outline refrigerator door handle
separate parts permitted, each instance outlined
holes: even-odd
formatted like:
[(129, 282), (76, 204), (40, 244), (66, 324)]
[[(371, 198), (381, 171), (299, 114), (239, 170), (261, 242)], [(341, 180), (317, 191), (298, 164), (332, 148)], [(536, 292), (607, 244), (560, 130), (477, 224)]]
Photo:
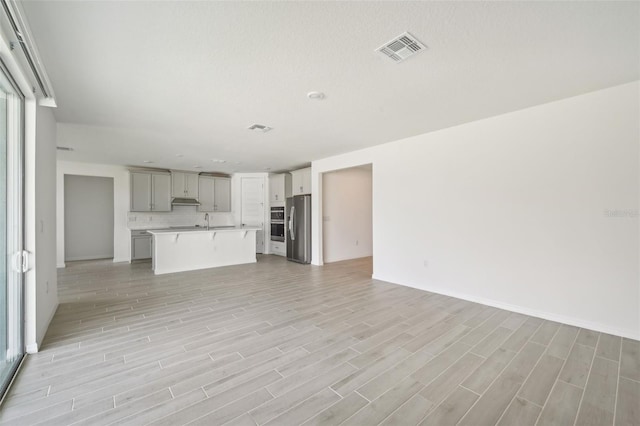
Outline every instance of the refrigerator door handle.
[(292, 241), (295, 240), (294, 222), (295, 212), (295, 206), (292, 206), (290, 212), (289, 229)]

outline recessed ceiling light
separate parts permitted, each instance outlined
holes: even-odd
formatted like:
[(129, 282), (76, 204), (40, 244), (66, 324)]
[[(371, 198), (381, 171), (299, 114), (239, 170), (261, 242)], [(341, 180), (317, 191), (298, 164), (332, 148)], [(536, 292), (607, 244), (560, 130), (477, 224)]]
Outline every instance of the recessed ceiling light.
[(143, 160), (143, 163), (148, 163), (146, 164), (154, 163), (154, 161), (147, 160)]
[(183, 157), (183, 154), (176, 154), (176, 157)]
[(61, 146), (57, 146), (56, 149), (62, 151), (74, 151), (74, 149), (70, 147)]
[(226, 160), (220, 159), (211, 159), (212, 162), (219, 163), (226, 163)]
[(198, 169), (203, 167), (199, 165), (194, 165), (193, 168), (198, 168)]
[(254, 124), (248, 127), (249, 130), (253, 130), (257, 132), (260, 132), (265, 133), (271, 130), (272, 130), (272, 128), (268, 126), (260, 124)]
[(307, 94), (307, 97), (310, 99), (318, 100), (322, 100), (325, 98), (325, 94), (321, 92), (316, 91), (312, 91)]

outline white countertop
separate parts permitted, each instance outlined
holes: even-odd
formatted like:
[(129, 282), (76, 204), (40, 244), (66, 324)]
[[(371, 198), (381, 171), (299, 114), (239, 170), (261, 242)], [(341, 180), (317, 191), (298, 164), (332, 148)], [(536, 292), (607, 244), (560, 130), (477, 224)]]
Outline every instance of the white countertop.
[[(143, 224), (139, 225), (134, 225), (128, 226), (129, 231), (152, 230), (175, 230), (182, 229), (180, 230), (189, 229), (206, 229), (206, 226), (198, 226), (200, 227), (186, 225), (184, 226), (171, 226), (154, 224)], [(211, 225), (210, 229), (216, 228), (231, 227), (236, 227), (233, 225), (217, 225), (215, 226)]]
[(208, 230), (204, 227), (200, 228), (182, 229), (149, 229), (147, 233), (154, 235), (170, 234), (193, 233), (202, 233), (225, 232), (252, 231), (258, 231), (262, 229), (258, 227), (227, 226), (225, 227), (212, 227)]

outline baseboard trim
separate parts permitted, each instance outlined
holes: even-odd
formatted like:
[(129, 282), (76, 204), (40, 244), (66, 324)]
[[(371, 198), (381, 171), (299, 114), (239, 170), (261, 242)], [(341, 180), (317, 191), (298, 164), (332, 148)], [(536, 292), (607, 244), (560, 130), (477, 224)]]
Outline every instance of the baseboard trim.
[[(51, 312), (47, 321), (46, 326), (44, 329), (44, 333), (40, 336), (37, 336), (36, 340), (36, 352), (38, 352), (46, 335), (46, 334), (55, 315), (59, 306), (59, 303), (56, 303), (55, 307)], [(32, 353), (36, 353), (34, 352), (29, 352)]]
[(57, 268), (66, 268), (66, 264), (64, 263), (60, 263), (62, 264), (57, 264)]
[(88, 256), (83, 256), (68, 258), (65, 259), (65, 263), (67, 261), (74, 261), (95, 260), (104, 260), (108, 259), (113, 258), (113, 255), (92, 255)]
[(128, 258), (114, 258), (113, 261), (113, 263), (131, 263), (131, 260)]
[(496, 300), (479, 297), (463, 293), (425, 287), (419, 287), (415, 285), (394, 282), (394, 281), (383, 276), (374, 274), (371, 279), (383, 281), (394, 284), (417, 289), (460, 299), (514, 312), (543, 319), (587, 329), (632, 339), (636, 340), (640, 340), (640, 331), (636, 331), (629, 329), (624, 329), (573, 317), (566, 316), (550, 312), (536, 310), (518, 305), (514, 305)]
[(38, 344), (39, 343), (35, 342), (27, 345), (26, 346), (26, 352), (29, 354), (34, 354), (38, 352), (39, 348)]

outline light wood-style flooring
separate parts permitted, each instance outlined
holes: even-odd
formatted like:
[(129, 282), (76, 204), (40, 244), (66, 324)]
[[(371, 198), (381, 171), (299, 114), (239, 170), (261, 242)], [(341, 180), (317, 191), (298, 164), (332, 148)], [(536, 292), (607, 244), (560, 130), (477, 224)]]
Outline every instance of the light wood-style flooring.
[(118, 264), (102, 261), (72, 263), (59, 272), (60, 305), (39, 354), (29, 356), (0, 412), (0, 423), (14, 425), (200, 424), (205, 425), (378, 425), (640, 425), (640, 342), (629, 340), (371, 279), (371, 259), (342, 262), (321, 267), (295, 264), (275, 256), (260, 256), (259, 263), (160, 276), (153, 276), (148, 263)]

